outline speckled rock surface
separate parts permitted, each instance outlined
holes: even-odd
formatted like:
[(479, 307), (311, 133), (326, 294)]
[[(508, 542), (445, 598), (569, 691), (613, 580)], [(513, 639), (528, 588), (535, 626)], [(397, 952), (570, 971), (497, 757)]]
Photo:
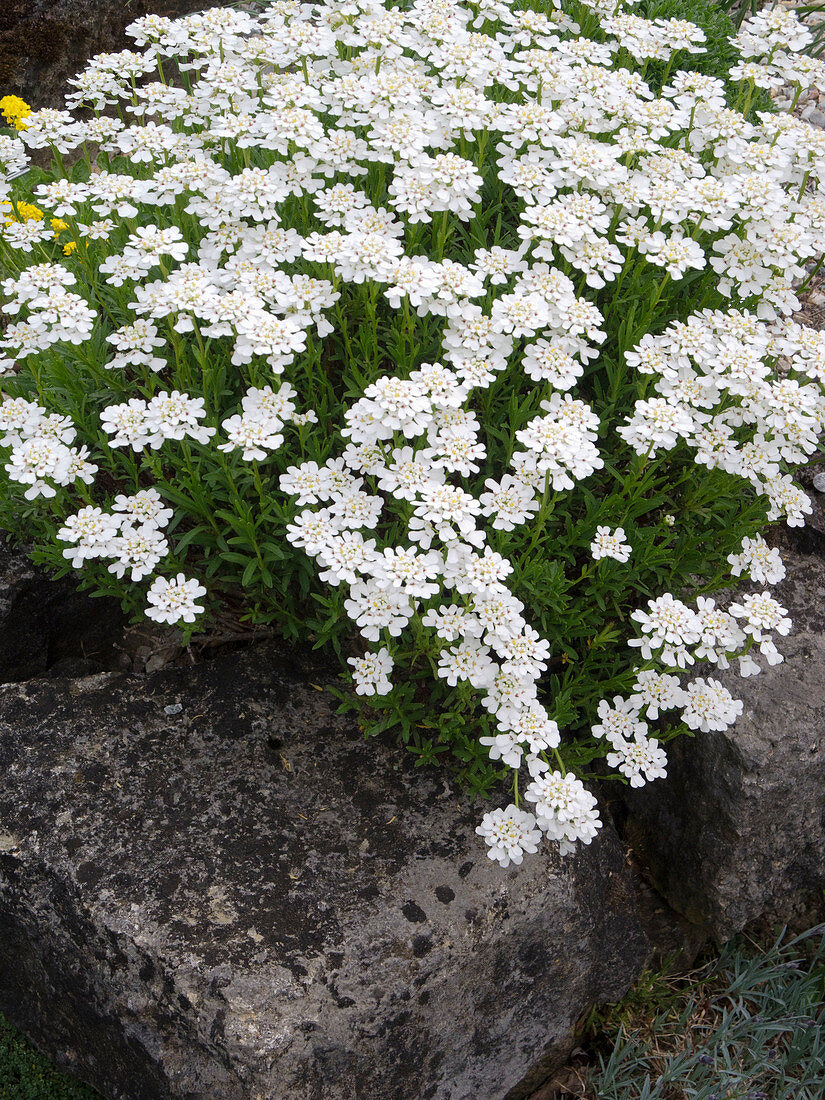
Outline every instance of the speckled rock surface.
[(730, 672), (718, 675), (734, 695), (744, 701), (744, 713), (728, 732), (697, 733), (694, 739), (679, 739), (669, 747), (668, 780), (625, 794), (630, 813), (625, 835), (671, 906), (718, 940), (724, 940), (764, 913), (788, 920), (825, 881), (825, 602), (825, 564), (819, 556), (786, 553), (787, 578), (774, 590), (794, 621), (794, 632), (780, 644), (786, 663), (745, 680)]
[(638, 973), (647, 951), (620, 842), (610, 827), (582, 854), (564, 862), (549, 855), (501, 873), (473, 836), (476, 814), (433, 770), (413, 768), (396, 747), (364, 742), (354, 726), (333, 713), (334, 699), (281, 665), (273, 649), (260, 648), (187, 668), (169, 668), (145, 678), (106, 674), (80, 680), (42, 680), (0, 687), (0, 1008), (47, 1050), (113, 1099), (180, 1097), (229, 1100), (493, 1100), (526, 1096), (569, 1051), (571, 1023), (591, 1002), (617, 999)]
[(148, 13), (176, 17), (210, 6), (223, 6), (220, 0), (208, 5), (201, 0), (3, 0), (0, 4), (0, 88), (4, 94), (18, 94), (37, 107), (62, 105), (67, 80), (83, 68), (88, 58), (98, 53), (120, 50), (130, 45), (123, 31), (129, 23)]

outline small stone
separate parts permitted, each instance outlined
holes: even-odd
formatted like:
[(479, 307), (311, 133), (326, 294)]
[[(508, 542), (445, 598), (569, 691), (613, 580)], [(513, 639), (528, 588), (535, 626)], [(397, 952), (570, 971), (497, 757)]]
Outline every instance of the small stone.
[(164, 713), (169, 716), (173, 716), (178, 714), (182, 712), (183, 708), (182, 704), (178, 703), (174, 703), (176, 704), (171, 704), (164, 707)]
[(151, 654), (146, 661), (145, 666), (145, 671), (149, 674), (160, 671), (161, 669), (165, 668), (175, 654), (173, 649), (165, 648)]
[(825, 471), (821, 471), (815, 475), (812, 481), (813, 486), (818, 492), (825, 493)]
[(812, 125), (816, 127), (825, 129), (825, 113), (819, 107), (809, 106), (803, 113), (803, 117)]

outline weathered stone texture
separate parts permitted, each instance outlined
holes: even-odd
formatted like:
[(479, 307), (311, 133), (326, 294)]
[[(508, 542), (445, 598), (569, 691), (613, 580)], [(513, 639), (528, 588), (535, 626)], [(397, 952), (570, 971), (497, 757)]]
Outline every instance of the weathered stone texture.
[(77, 74), (94, 54), (131, 48), (132, 41), (124, 34), (125, 26), (147, 13), (176, 17), (211, 6), (223, 6), (220, 0), (206, 5), (200, 0), (53, 0), (2, 0), (0, 7), (0, 88), (4, 94), (17, 94), (36, 107), (62, 105), (69, 78)]
[(744, 701), (744, 713), (732, 728), (724, 732), (697, 733), (693, 739), (680, 739), (669, 746), (668, 779), (625, 794), (629, 812), (626, 837), (647, 867), (657, 887), (673, 907), (718, 940), (726, 940), (753, 919), (771, 913), (784, 920), (825, 882), (825, 577), (825, 565), (819, 557), (786, 553), (788, 575), (775, 592), (794, 620), (794, 632), (780, 643), (786, 662), (745, 681), (733, 671), (717, 675), (734, 695)]
[(642, 966), (648, 946), (635, 913), (631, 876), (613, 829), (567, 862), (544, 856), (504, 872), (490, 863), (473, 832), (478, 813), (435, 770), (413, 768), (400, 749), (364, 740), (353, 724), (333, 714), (334, 699), (281, 666), (272, 649), (263, 648), (142, 678), (107, 674), (81, 680), (32, 681), (0, 688), (0, 917), (4, 946), (0, 960), (0, 1007), (59, 1060), (73, 1050), (76, 1071), (112, 1098), (178, 1097), (231, 1100), (427, 1100), (475, 1100), (525, 1096), (569, 1050), (571, 1024), (587, 1005), (620, 996)]

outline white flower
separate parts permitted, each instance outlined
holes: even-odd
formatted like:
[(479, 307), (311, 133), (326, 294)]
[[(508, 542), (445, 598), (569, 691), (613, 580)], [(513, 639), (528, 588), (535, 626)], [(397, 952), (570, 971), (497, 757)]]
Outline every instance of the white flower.
[(614, 752), (607, 754), (607, 762), (610, 767), (616, 768), (629, 779), (631, 787), (640, 787), (654, 779), (666, 777), (666, 769), (667, 759), (665, 751), (659, 747), (657, 739), (649, 739), (637, 733), (631, 741), (621, 740), (613, 742)]
[(512, 675), (532, 677), (537, 678), (546, 668), (550, 653), (550, 644), (539, 635), (532, 627), (524, 625), (519, 633), (496, 642), (495, 647), (498, 654), (503, 659), (502, 670)]
[(149, 488), (130, 496), (123, 494), (116, 495), (112, 508), (115, 513), (122, 513), (133, 522), (150, 523), (157, 527), (165, 527), (169, 522), (174, 514), (172, 509), (165, 508), (161, 497), (157, 490)]
[(482, 514), (493, 517), (492, 527), (498, 530), (511, 531), (529, 521), (539, 507), (535, 490), (530, 484), (511, 474), (505, 474), (499, 482), (489, 478), (484, 483), (487, 491), (481, 494), (479, 498)]
[(596, 535), (590, 546), (592, 556), (596, 560), (608, 557), (624, 563), (630, 558), (631, 548), (626, 539), (623, 527), (616, 528), (613, 532), (608, 526), (599, 526), (596, 531)]
[(203, 398), (193, 398), (176, 390), (171, 392), (162, 391), (154, 396), (146, 405), (145, 423), (147, 430), (151, 433), (148, 441), (151, 448), (158, 448), (166, 439), (181, 440), (188, 437), (205, 444), (215, 432), (215, 428), (202, 426), (198, 422), (206, 415)]
[(705, 255), (702, 249), (696, 242), (677, 233), (669, 236), (657, 231), (639, 241), (638, 246), (649, 262), (665, 268), (673, 280), (681, 280), (688, 268), (701, 269), (705, 266)]
[[(228, 556), (254, 582), (252, 548), (274, 550), (285, 529), (289, 555), (304, 551), (373, 651), (348, 661), (356, 694), (389, 694), (393, 637), (422, 699), (424, 674), (438, 677), (433, 708), (478, 703), (495, 717), (481, 742), (492, 759), (526, 771), (535, 817), (512, 806), (487, 816), (481, 829), (500, 863), (518, 862), (543, 832), (567, 851), (601, 827), (595, 801), (574, 775), (551, 771), (546, 755), (561, 739), (537, 689), (593, 579), (591, 566), (565, 595), (576, 547), (629, 565), (611, 572), (641, 582), (648, 604), (632, 613), (641, 664), (626, 695), (600, 699), (592, 734), (634, 787), (665, 772), (665, 757), (646, 725), (678, 709), (692, 728), (723, 729), (742, 707), (713, 679), (683, 686), (671, 672), (704, 661), (749, 675), (783, 660), (774, 643), (791, 628), (785, 609), (765, 591), (741, 597), (728, 609), (685, 595), (693, 576), (717, 575), (716, 543), (703, 564), (685, 547), (705, 535), (716, 494), (760, 499), (768, 518), (800, 527), (813, 506), (791, 473), (814, 456), (825, 427), (825, 336), (791, 317), (825, 234), (825, 137), (797, 116), (729, 107), (725, 81), (684, 67), (707, 46), (703, 30), (687, 19), (638, 15), (631, 0), (584, 0), (585, 29), (561, 0), (539, 6), (424, 0), (398, 6), (355, 0), (308, 5), (279, 0), (254, 13), (223, 6), (178, 21), (147, 15), (129, 29), (139, 48), (96, 57), (71, 82), (66, 111), (35, 110), (17, 135), (0, 135), (0, 236), (10, 267), (0, 282), (0, 373), (5, 391), (0, 410), (4, 471), (22, 505), (45, 498), (66, 561), (151, 587), (147, 615), (160, 621), (194, 623), (204, 587), (183, 575), (153, 579), (171, 544), (215, 568)], [(755, 88), (821, 85), (825, 63), (806, 54), (812, 33), (785, 4), (750, 13), (733, 39), (743, 102)], [(36, 207), (19, 201), (7, 178), (26, 170), (27, 148), (69, 151), (86, 141), (102, 151), (86, 181), (58, 178), (35, 186)], [(733, 574), (769, 587), (785, 575), (779, 554), (756, 534), (727, 558)], [(613, 481), (628, 507), (614, 521), (647, 524), (657, 546), (632, 529), (598, 526), (598, 504)], [(652, 290), (633, 317), (624, 317), (607, 284), (621, 282), (621, 302)], [(655, 573), (669, 553), (673, 561), (674, 594), (655, 588)], [(87, 302), (81, 289), (94, 266), (103, 291)], [(621, 326), (643, 327), (615, 362)], [(646, 79), (655, 67), (671, 74), (662, 90)], [(504, 188), (504, 210), (481, 205)], [(154, 79), (166, 66), (186, 80)], [(727, 308), (701, 308), (716, 296)]]
[(785, 568), (778, 550), (770, 548), (761, 535), (757, 535), (753, 538), (746, 536), (743, 540), (740, 554), (730, 554), (727, 559), (731, 566), (731, 575), (739, 576), (746, 571), (754, 582), (771, 585), (780, 582), (785, 577)]
[(57, 539), (75, 544), (63, 551), (63, 556), (70, 560), (74, 568), (81, 568), (85, 560), (108, 556), (120, 527), (120, 517), (113, 516), (94, 506), (88, 506), (75, 513), (68, 516), (65, 523), (57, 532)]
[(628, 702), (634, 707), (645, 711), (649, 720), (657, 720), (659, 712), (684, 706), (686, 699), (678, 677), (664, 673), (658, 673), (652, 670), (644, 670), (638, 674), (635, 684), (635, 690)]
[(537, 694), (536, 679), (518, 669), (501, 667), (497, 670), (491, 669), (492, 674), (486, 686), (486, 692), (481, 701), (485, 708), (509, 725), (513, 715), (535, 702)]
[(138, 318), (130, 324), (123, 326), (106, 337), (107, 341), (115, 346), (118, 353), (106, 366), (110, 369), (124, 367), (130, 365), (146, 366), (155, 371), (160, 371), (166, 364), (166, 360), (155, 355), (155, 350), (164, 346), (165, 340), (158, 335), (158, 329), (156, 325), (142, 318)]
[(504, 809), (498, 809), (485, 813), (481, 823), (476, 829), (476, 833), (483, 837), (489, 848), (488, 857), (500, 864), (503, 869), (511, 864), (521, 865), (524, 853), (532, 854), (537, 851), (541, 833), (536, 827), (536, 819), (533, 814), (521, 810), (511, 803)]
[(40, 496), (51, 498), (57, 494), (52, 482), (64, 484), (72, 458), (72, 452), (63, 444), (54, 439), (33, 437), (21, 442), (13, 448), (5, 467), (10, 479), (28, 486), (24, 495), (27, 500), (33, 500)]
[(280, 430), (283, 426), (282, 421), (275, 419), (265, 419), (249, 414), (235, 415), (222, 422), (222, 427), (227, 436), (227, 442), (218, 444), (218, 449), (227, 452), (237, 449), (241, 449), (243, 461), (264, 461), (270, 453), (280, 448), (284, 441), (284, 437)]
[(316, 553), (319, 564), (324, 567), (319, 576), (325, 582), (336, 586), (343, 582), (355, 584), (360, 574), (367, 573), (376, 556), (374, 539), (367, 540), (357, 531), (345, 530), (337, 534), (331, 534)]
[(437, 671), (438, 675), (446, 680), (450, 686), (456, 686), (459, 680), (467, 680), (476, 688), (488, 687), (493, 681), (497, 670), (495, 662), (491, 659), (489, 647), (481, 644), (471, 636), (455, 646), (442, 650)]
[(434, 485), (428, 484), (420, 490), (420, 499), (413, 506), (414, 515), (421, 520), (432, 524), (442, 541), (448, 542), (457, 538), (468, 539), (475, 530), (474, 518), (480, 511), (481, 507), (478, 501), (463, 489), (450, 485)]
[(698, 597), (697, 602), (697, 618), (701, 634), (699, 643), (694, 652), (695, 657), (701, 660), (708, 660), (717, 665), (718, 669), (726, 669), (728, 665), (727, 655), (737, 651), (746, 640), (744, 635), (738, 626), (732, 614), (716, 607), (715, 601), (706, 597)]
[(389, 679), (394, 663), (386, 646), (376, 652), (368, 653), (363, 657), (357, 658), (348, 658), (348, 662), (353, 668), (353, 680), (356, 686), (356, 694), (370, 696), (388, 694), (392, 689), (392, 685)]
[(696, 426), (695, 418), (688, 409), (662, 398), (654, 398), (650, 400), (637, 401), (633, 416), (628, 419), (627, 424), (616, 429), (617, 433), (639, 454), (655, 454), (660, 449), (670, 450), (676, 446), (680, 437), (689, 438)]
[(727, 689), (717, 680), (698, 678), (686, 686), (686, 704), (681, 716), (683, 721), (690, 728), (707, 732), (713, 730), (722, 731), (732, 724), (743, 711), (743, 703), (739, 700), (735, 700)]
[(413, 606), (405, 593), (401, 590), (379, 588), (373, 581), (360, 581), (352, 585), (350, 598), (344, 602), (347, 613), (360, 628), (362, 635), (370, 641), (378, 641), (381, 629), (387, 629), (392, 638), (399, 636), (413, 614)]
[(113, 538), (107, 549), (107, 555), (116, 559), (109, 567), (109, 571), (118, 577), (122, 577), (128, 570), (131, 581), (138, 581), (149, 574), (168, 552), (168, 542), (154, 523), (150, 522), (137, 526), (127, 523), (123, 523), (117, 536)]
[(153, 434), (148, 425), (146, 414), (147, 404), (143, 399), (133, 398), (127, 402), (106, 407), (101, 414), (101, 423), (104, 430), (112, 437), (109, 442), (110, 447), (130, 446), (135, 450), (140, 450), (147, 445)]
[(517, 733), (511, 731), (492, 736), (479, 738), (479, 743), (488, 748), (490, 759), (494, 761), (500, 760), (506, 765), (517, 770), (521, 765), (524, 753), (520, 738)]
[(694, 664), (694, 659), (689, 650), (701, 638), (701, 623), (696, 613), (669, 592), (648, 602), (649, 612), (638, 609), (631, 613), (631, 619), (639, 623), (645, 637), (629, 639), (628, 644), (633, 647), (639, 647), (644, 658), (650, 660), (654, 651), (661, 649), (661, 659), (667, 666), (684, 668), (686, 664)]
[[(783, 636), (788, 634), (792, 627), (792, 621), (787, 615), (786, 609), (775, 600), (768, 591), (743, 596), (742, 603), (730, 604), (730, 614), (745, 620), (743, 628), (744, 632), (752, 637), (754, 642), (758, 642), (760, 651), (766, 658), (769, 665), (781, 664), (784, 659), (777, 649), (772, 637), (773, 630)], [(743, 675), (753, 674), (752, 665), (745, 665)]]
[(522, 361), (522, 367), (527, 375), (536, 382), (546, 381), (557, 390), (570, 390), (585, 370), (582, 365), (560, 343), (552, 344), (545, 340), (540, 339), (526, 347)]
[(438, 636), (447, 641), (453, 641), (460, 637), (480, 637), (483, 632), (483, 628), (477, 618), (465, 608), (454, 604), (446, 605), (441, 605), (437, 610), (433, 608), (427, 611), (421, 619), (422, 625), (433, 628)]
[(602, 825), (596, 807), (596, 801), (574, 774), (554, 771), (537, 776), (525, 791), (525, 799), (536, 804), (537, 825), (549, 838), (559, 842), (561, 855), (567, 854), (574, 850), (577, 840), (589, 845)]
[(614, 746), (622, 742), (646, 735), (648, 726), (645, 722), (640, 721), (638, 705), (633, 698), (626, 700), (619, 696), (614, 696), (612, 708), (607, 699), (600, 700), (597, 710), (601, 722), (591, 727), (592, 736), (599, 738), (604, 737)]
[(415, 547), (386, 547), (370, 562), (369, 571), (375, 582), (381, 588), (401, 589), (411, 597), (428, 598), (439, 591), (440, 584), (434, 581), (442, 572), (443, 565), (441, 557), (436, 551), (421, 552)]
[(147, 594), (149, 605), (145, 611), (146, 616), (157, 622), (172, 624), (182, 621), (186, 623), (194, 622), (197, 615), (202, 613), (204, 609), (203, 605), (197, 603), (198, 599), (206, 594), (206, 589), (196, 579), (187, 579), (182, 572), (170, 579), (156, 577)]

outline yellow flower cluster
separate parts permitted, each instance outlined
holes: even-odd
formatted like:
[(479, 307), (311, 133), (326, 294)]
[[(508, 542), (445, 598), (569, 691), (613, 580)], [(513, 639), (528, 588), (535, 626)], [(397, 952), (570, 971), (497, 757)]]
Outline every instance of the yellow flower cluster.
[[(60, 218), (51, 218), (50, 223), (54, 232), (55, 239), (59, 238), (60, 234), (70, 228), (69, 224), (64, 220)], [(63, 252), (67, 257), (77, 250), (78, 245), (76, 241), (70, 241), (63, 245)]]
[(32, 204), (24, 201), (15, 201), (14, 203), (6, 201), (0, 203), (0, 212), (10, 212), (10, 216), (6, 216), (4, 220), (4, 224), (9, 225), (15, 222), (25, 222), (33, 220), (40, 221), (44, 218), (43, 210)]
[(0, 112), (5, 118), (9, 124), (14, 125), (17, 130), (27, 129), (27, 125), (23, 120), (32, 113), (31, 108), (23, 99), (13, 95), (0, 97)]

